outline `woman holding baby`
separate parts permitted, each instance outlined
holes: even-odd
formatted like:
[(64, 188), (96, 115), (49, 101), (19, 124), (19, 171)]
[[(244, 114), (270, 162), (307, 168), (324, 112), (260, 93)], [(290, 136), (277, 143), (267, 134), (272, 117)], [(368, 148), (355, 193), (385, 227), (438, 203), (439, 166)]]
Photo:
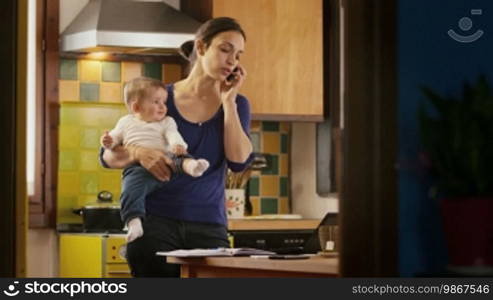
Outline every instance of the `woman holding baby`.
[(224, 187), (226, 168), (236, 171), (244, 169), (251, 160), (252, 146), (249, 137), (250, 110), (248, 100), (237, 93), (246, 77), (246, 72), (239, 62), (245, 47), (246, 36), (241, 27), (234, 19), (224, 17), (209, 20), (200, 27), (196, 34), (195, 40), (187, 42), (181, 47), (181, 53), (191, 62), (191, 70), (185, 79), (165, 87), (167, 115), (172, 118), (187, 147), (185, 151), (194, 157), (206, 160), (208, 164), (206, 170), (198, 176), (176, 172), (176, 161), (166, 153), (157, 149), (139, 146), (115, 146), (111, 150), (103, 148), (101, 153), (102, 163), (109, 168), (125, 168), (138, 164), (163, 184), (156, 190), (145, 197), (145, 216), (138, 219), (142, 226), (143, 234), (129, 243), (127, 247), (127, 259), (134, 277), (179, 277), (179, 266), (165, 263), (165, 258), (156, 256), (154, 252), (181, 249), (228, 247), (227, 230), (227, 221), (224, 204)]

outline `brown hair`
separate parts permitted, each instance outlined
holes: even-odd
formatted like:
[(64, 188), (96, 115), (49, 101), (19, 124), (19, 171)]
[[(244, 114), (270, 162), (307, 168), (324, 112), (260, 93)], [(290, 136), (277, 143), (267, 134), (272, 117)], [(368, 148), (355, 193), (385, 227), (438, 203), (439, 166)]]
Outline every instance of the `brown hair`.
[[(195, 35), (195, 40), (202, 40), (207, 48), (209, 47), (214, 37), (220, 33), (228, 31), (235, 31), (241, 34), (246, 42), (246, 35), (241, 26), (235, 19), (228, 17), (217, 17), (219, 18), (214, 18), (207, 21), (200, 26)], [(195, 41), (190, 40), (182, 44), (178, 52), (186, 59), (190, 62), (190, 66), (193, 66), (196, 60), (196, 52), (194, 51), (194, 47)]]
[(146, 77), (138, 77), (131, 80), (125, 85), (124, 90), (124, 101), (126, 105), (128, 110), (131, 111), (131, 104), (135, 101), (141, 101), (149, 97), (151, 93), (151, 88), (157, 89), (158, 88), (162, 88), (166, 90), (164, 83), (158, 80), (152, 78)]

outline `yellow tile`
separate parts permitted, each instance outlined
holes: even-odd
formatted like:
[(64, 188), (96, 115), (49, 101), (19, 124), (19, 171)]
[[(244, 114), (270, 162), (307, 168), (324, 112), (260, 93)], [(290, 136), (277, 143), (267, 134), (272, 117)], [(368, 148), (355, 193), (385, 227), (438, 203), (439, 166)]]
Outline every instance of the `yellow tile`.
[(80, 207), (84, 206), (88, 204), (95, 204), (93, 203), (97, 202), (97, 195), (92, 195), (88, 194), (90, 195), (80, 195), (78, 201), (78, 206)]
[(57, 223), (74, 223), (80, 222), (80, 217), (76, 215), (72, 212), (73, 209), (80, 207), (78, 204), (78, 196), (57, 196)]
[(80, 81), (91, 82), (98, 82), (98, 84), (101, 80), (101, 63), (100, 61), (88, 60), (81, 60), (80, 63), (81, 70), (80, 71)]
[(251, 131), (259, 132), (261, 127), (261, 122), (259, 121), (251, 121), (250, 128), (251, 126)]
[(280, 153), (280, 137), (279, 133), (273, 132), (263, 132), (262, 135), (262, 152), (267, 153)]
[(58, 175), (58, 195), (64, 196), (77, 195), (79, 191), (79, 177), (78, 173), (72, 172), (59, 172)]
[(122, 63), (123, 75), (123, 82), (127, 82), (134, 78), (141, 76), (142, 76), (142, 63), (134, 62), (124, 62)]
[(72, 195), (74, 196), (59, 196), (57, 200), (57, 210), (59, 211), (64, 210), (68, 211), (70, 209), (74, 209), (72, 208), (78, 207), (78, 196)]
[(79, 81), (61, 80), (59, 80), (59, 100), (60, 102), (65, 101), (79, 101), (80, 97), (79, 90)]
[(61, 125), (59, 128), (59, 146), (61, 150), (64, 150), (72, 148), (79, 148), (80, 144), (79, 139), (80, 141), (80, 131), (79, 127), (72, 126), (66, 125)]
[(123, 102), (122, 94), (122, 90), (121, 83), (105, 82), (101, 82), (100, 87), (100, 95), (99, 100), (100, 102), (121, 103)]
[(121, 193), (121, 172), (117, 172), (113, 171), (114, 172), (101, 172), (99, 176), (100, 176), (100, 189), (110, 191), (113, 195), (114, 201), (120, 199), (115, 197)]
[(182, 68), (180, 65), (176, 64), (164, 64), (162, 68), (162, 76), (164, 83), (173, 83), (178, 81), (183, 78), (182, 77)]
[(120, 107), (120, 112), (119, 112), (121, 116), (123, 116), (129, 113), (129, 112), (126, 106), (122, 103), (122, 105)]
[(90, 106), (79, 109), (80, 120), (81, 120), (80, 124), (83, 126), (103, 128), (113, 128), (118, 120), (121, 116), (121, 109), (117, 105), (113, 106)]
[(264, 197), (271, 196), (278, 197), (280, 189), (279, 186), (280, 183), (279, 176), (267, 175), (265, 175), (260, 177), (260, 196)]
[(284, 176), (288, 176), (289, 174), (289, 161), (288, 154), (280, 154), (280, 175)]
[(85, 171), (97, 171), (99, 168), (98, 155), (98, 151), (81, 151), (80, 156), (80, 170)]
[(113, 195), (113, 200), (114, 198), (113, 202), (116, 204), (120, 204), (120, 200), (119, 200), (121, 196), (121, 189), (116, 191), (113, 193), (112, 191)]
[(260, 215), (260, 198), (258, 197), (251, 197), (249, 198), (252, 205), (252, 215)]
[(281, 214), (289, 214), (290, 212), (289, 202), (289, 198), (285, 197), (280, 197), (278, 202), (279, 212)]
[(291, 123), (287, 122), (280, 122), (280, 131), (284, 133), (285, 133), (289, 132), (291, 125)]

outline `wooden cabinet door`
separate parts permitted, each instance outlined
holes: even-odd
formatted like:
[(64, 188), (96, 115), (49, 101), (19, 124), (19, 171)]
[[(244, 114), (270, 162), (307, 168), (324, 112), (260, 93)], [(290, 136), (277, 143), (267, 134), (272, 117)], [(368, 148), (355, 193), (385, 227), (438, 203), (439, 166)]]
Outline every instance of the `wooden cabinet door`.
[(310, 120), (319, 121), (323, 119), (323, 52), (322, 19), (323, 15), (322, 0), (213, 0), (213, 17), (228, 16), (237, 19), (245, 31), (247, 38), (245, 53), (240, 60), (248, 72), (248, 77), (241, 89), (241, 93), (245, 95), (251, 102), (253, 118), (257, 119), (288, 120)]

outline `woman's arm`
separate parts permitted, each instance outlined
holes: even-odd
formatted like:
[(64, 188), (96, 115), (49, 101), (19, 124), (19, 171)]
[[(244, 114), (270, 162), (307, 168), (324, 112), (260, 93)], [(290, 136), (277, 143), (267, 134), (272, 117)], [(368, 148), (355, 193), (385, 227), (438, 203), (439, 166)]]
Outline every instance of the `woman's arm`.
[(237, 109), (236, 98), (240, 87), (246, 77), (246, 70), (240, 65), (237, 66), (238, 71), (234, 73), (234, 78), (230, 81), (221, 82), (221, 97), (224, 113), (224, 142), (226, 158), (230, 161), (240, 163), (246, 162), (253, 149), (251, 142), (249, 138), (243, 129)]
[(117, 146), (112, 150), (105, 150), (102, 157), (105, 163), (111, 168), (124, 168), (133, 163), (139, 163), (159, 180), (162, 181), (168, 181), (172, 172), (173, 164), (172, 160), (166, 155), (162, 151), (151, 149), (135, 146), (127, 146), (126, 148), (122, 146)]
[(250, 155), (253, 149), (251, 142), (249, 138), (243, 129), (240, 120), (237, 109), (237, 104), (234, 102), (226, 105), (223, 104), (224, 116), (224, 143), (226, 158), (230, 161), (240, 163), (242, 163), (246, 161)]

